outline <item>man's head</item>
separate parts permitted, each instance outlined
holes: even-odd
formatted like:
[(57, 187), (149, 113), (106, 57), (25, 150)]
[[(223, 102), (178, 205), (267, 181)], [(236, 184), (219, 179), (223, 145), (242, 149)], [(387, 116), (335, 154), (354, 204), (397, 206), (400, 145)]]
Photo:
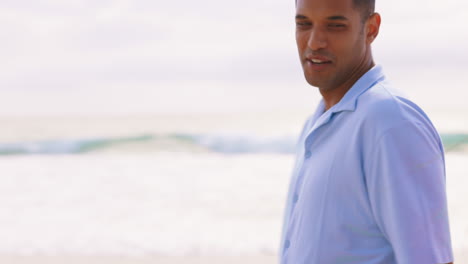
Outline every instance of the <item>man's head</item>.
[(366, 22), (367, 18), (375, 12), (375, 0), (352, 0), (354, 8), (360, 12), (361, 12), (362, 17), (362, 21), (363, 23)]
[(301, 61), (306, 79), (311, 85), (316, 86), (323, 90), (329, 90), (343, 86), (363, 74), (373, 63), (370, 45), (378, 34), (380, 25), (380, 15), (374, 12), (375, 4), (374, 0), (296, 0), (296, 40)]

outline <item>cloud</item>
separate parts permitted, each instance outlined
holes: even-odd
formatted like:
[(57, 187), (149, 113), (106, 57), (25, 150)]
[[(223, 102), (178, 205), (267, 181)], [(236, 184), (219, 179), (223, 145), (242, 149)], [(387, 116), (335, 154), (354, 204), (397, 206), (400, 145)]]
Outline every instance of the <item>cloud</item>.
[[(227, 1), (211, 0), (189, 1), (133, 0), (67, 0), (32, 0), (28, 1), (4, 0), (0, 9), (0, 38), (2, 63), (0, 69), (3, 75), (0, 79), (0, 91), (39, 91), (60, 96), (79, 90), (83, 98), (91, 96), (103, 96), (117, 87), (122, 90), (128, 90), (122, 98), (131, 98), (132, 103), (141, 99), (148, 89), (168, 94), (168, 98), (175, 98), (189, 82), (202, 93), (214, 91), (209, 85), (222, 87), (224, 94), (236, 93), (238, 99), (248, 96), (253, 87), (304, 83), (297, 55), (294, 37), (294, 1)], [(454, 0), (448, 0), (442, 5), (432, 0), (411, 2), (394, 0), (398, 2), (378, 1), (378, 7), (383, 16), (382, 30), (374, 45), (374, 53), (378, 61), (391, 71), (398, 69), (411, 69), (423, 67), (466, 69), (468, 38), (461, 15), (468, 5)], [(449, 58), (449, 63), (439, 64), (435, 58)]]

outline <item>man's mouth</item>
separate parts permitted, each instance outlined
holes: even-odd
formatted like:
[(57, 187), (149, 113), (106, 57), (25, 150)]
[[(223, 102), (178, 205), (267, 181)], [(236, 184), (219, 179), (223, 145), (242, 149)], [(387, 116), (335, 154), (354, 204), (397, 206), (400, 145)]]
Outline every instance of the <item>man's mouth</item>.
[(306, 60), (313, 64), (327, 64), (332, 63), (330, 62), (332, 61), (323, 59), (319, 59), (311, 58), (313, 59), (308, 59)]
[(328, 69), (331, 65), (333, 62), (327, 56), (319, 55), (314, 55), (310, 54), (305, 57), (305, 67), (311, 70), (318, 72), (324, 71)]
[(315, 59), (311, 59), (312, 63), (318, 64), (331, 63), (330, 61), (319, 60)]

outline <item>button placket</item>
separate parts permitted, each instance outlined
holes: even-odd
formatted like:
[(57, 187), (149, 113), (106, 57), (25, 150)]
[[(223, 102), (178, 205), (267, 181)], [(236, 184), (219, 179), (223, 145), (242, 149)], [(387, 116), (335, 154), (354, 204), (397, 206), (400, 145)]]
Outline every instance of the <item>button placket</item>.
[(289, 239), (285, 241), (284, 248), (287, 249), (290, 247), (290, 243)]
[(298, 199), (299, 198), (297, 193), (295, 193), (293, 197), (293, 203), (297, 203)]

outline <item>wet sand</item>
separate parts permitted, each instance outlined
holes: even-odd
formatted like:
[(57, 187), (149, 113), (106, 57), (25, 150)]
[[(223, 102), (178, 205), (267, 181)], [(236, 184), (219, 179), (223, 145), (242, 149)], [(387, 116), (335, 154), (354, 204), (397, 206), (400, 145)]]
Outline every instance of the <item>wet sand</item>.
[(237, 256), (233, 257), (223, 256), (201, 257), (121, 257), (99, 256), (0, 256), (0, 263), (17, 264), (99, 264), (168, 264), (273, 264), (277, 263), (277, 258), (274, 256)]

